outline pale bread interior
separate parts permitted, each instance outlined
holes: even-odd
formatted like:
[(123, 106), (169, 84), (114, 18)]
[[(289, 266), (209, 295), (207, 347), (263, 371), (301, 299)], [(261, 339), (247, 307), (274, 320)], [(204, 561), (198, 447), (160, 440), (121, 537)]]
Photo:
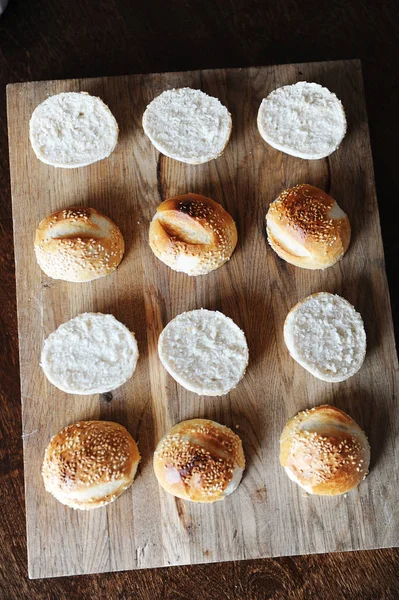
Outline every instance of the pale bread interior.
[(116, 121), (110, 110), (101, 99), (85, 93), (66, 92), (49, 97), (34, 110), (30, 122), (30, 139), (34, 152), (41, 161), (55, 167), (72, 168), (85, 166), (105, 158), (111, 154), (117, 143), (119, 129)]
[(41, 364), (47, 378), (57, 387), (67, 393), (84, 395), (98, 393), (104, 393), (115, 389), (124, 383), (133, 375), (138, 357), (138, 348), (134, 335), (121, 323), (111, 315), (96, 313), (84, 313), (63, 324), (46, 339), (41, 357)]
[(161, 334), (158, 346), (160, 359), (167, 370), (175, 380), (187, 389), (201, 395), (216, 396), (226, 394), (237, 385), (243, 376), (248, 363), (248, 348), (244, 334), (238, 326), (229, 318), (219, 312), (200, 309), (178, 315), (167, 325)]
[(291, 356), (308, 371), (318, 378), (326, 381), (337, 382), (345, 380), (355, 374), (360, 368), (365, 358), (366, 346), (366, 336), (362, 319), (360, 315), (349, 302), (337, 295), (326, 293), (319, 293), (310, 296), (294, 307), (287, 316), (284, 327), (284, 339)]
[(222, 153), (229, 139), (232, 126), (231, 116), (227, 109), (217, 98), (209, 96), (200, 90), (188, 88), (166, 90), (149, 104), (143, 116), (143, 127), (146, 134), (154, 145), (162, 154), (185, 163), (200, 164), (216, 158)]
[(335, 94), (331, 92), (326, 88), (316, 83), (299, 82), (293, 85), (284, 86), (273, 91), (263, 100), (260, 106), (257, 120), (259, 132), (265, 141), (275, 148), (285, 153), (305, 159), (318, 159), (328, 156), (338, 148), (346, 133), (346, 118), (342, 104)]

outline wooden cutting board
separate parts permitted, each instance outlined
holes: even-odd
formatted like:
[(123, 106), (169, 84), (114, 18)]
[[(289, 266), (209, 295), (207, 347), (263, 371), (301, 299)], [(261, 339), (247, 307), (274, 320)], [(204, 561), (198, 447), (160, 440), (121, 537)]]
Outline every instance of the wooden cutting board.
[[(376, 196), (360, 62), (356, 60), (279, 66), (12, 84), (7, 90), (19, 329), (29, 571), (32, 578), (273, 556), (398, 546), (399, 522), (397, 363)], [(123, 423), (139, 443), (142, 459), (135, 484), (112, 505), (82, 513), (63, 506), (44, 490), (40, 472), (44, 450), (52, 435), (77, 420), (101, 418)], [(336, 498), (310, 497), (289, 480), (279, 465), (279, 437), (286, 420), (299, 410), (329, 402), (348, 412), (367, 432), (372, 448), (371, 473), (355, 492)], [(44, 339), (62, 323), (84, 311), (110, 312), (135, 332), (141, 354), (134, 378), (110, 395), (89, 397), (66, 395), (48, 383), (38, 363)], [(238, 490), (223, 502), (198, 506), (169, 496), (159, 488), (152, 469), (152, 453), (160, 437), (177, 421), (195, 417), (209, 417), (234, 428), (242, 438), (247, 459), (246, 473)], [(166, 373), (157, 356), (157, 339), (166, 322), (181, 312), (201, 307), (220, 310), (230, 317), (247, 333), (251, 361), (244, 379), (232, 393), (221, 398), (199, 397), (183, 389)], [(367, 358), (360, 372), (346, 382), (333, 384), (317, 380), (290, 358), (283, 341), (283, 322), (288, 311), (299, 300), (316, 291), (336, 292), (349, 300), (363, 316), (368, 340)], [(306, 271), (282, 262), (267, 245), (263, 220), (268, 206), (283, 188), (305, 181), (327, 190), (350, 216), (353, 234), (351, 246), (343, 261), (325, 271)], [(189, 191), (204, 194), (223, 204), (238, 224), (239, 244), (230, 262), (210, 275), (194, 278), (171, 271), (154, 257), (147, 242), (149, 224), (158, 204), (166, 198)], [(52, 211), (73, 205), (93, 206), (111, 217), (122, 229), (128, 250), (116, 273), (92, 283), (74, 284), (49, 279), (36, 265), (32, 244), (37, 223)], [(120, 142), (110, 158), (86, 168), (69, 170), (51, 168), (37, 160), (28, 141), (28, 122), (34, 108), (52, 93), (81, 90), (100, 96), (110, 107), (120, 126)], [(324, 160), (308, 161), (290, 157), (268, 146), (257, 133), (256, 118), (260, 101), (274, 88), (300, 80), (315, 81), (336, 92), (347, 112), (348, 133), (340, 149)], [(184, 86), (199, 88), (219, 98), (231, 110), (234, 126), (232, 138), (223, 156), (199, 167), (186, 165), (159, 155), (142, 132), (141, 117), (148, 102), (165, 89)]]

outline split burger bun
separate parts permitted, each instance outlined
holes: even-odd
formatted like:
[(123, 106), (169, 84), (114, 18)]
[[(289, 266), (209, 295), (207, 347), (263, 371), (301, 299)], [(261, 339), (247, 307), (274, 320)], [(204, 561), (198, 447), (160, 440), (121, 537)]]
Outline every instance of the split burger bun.
[(355, 421), (344, 412), (332, 406), (322, 405), (299, 413), (288, 421), (282, 433), (280, 441), (280, 463), (290, 478), (308, 492), (312, 494), (333, 496), (346, 493), (358, 486), (368, 473), (370, 458), (370, 447), (365, 434)]
[(81, 421), (65, 428), (52, 438), (45, 452), (42, 472), (45, 488), (61, 503), (75, 509), (88, 510), (103, 506), (113, 501), (125, 491), (133, 482), (140, 459), (140, 455), (136, 443), (126, 429), (121, 424), (105, 421)]
[(217, 396), (226, 394), (236, 387), (244, 375), (248, 363), (249, 355), (248, 348), (244, 332), (230, 318), (219, 312), (202, 309), (182, 313), (169, 322), (160, 335), (158, 345), (158, 351), (161, 362), (172, 377), (181, 385), (190, 391), (200, 395)]
[(229, 140), (232, 128), (232, 120), (229, 111), (217, 98), (208, 95), (200, 90), (186, 87), (177, 89), (166, 90), (154, 99), (147, 107), (144, 113), (142, 122), (144, 131), (157, 150), (166, 156), (188, 164), (201, 164), (216, 158), (223, 152)]
[(363, 364), (366, 352), (366, 335), (362, 317), (349, 302), (340, 296), (324, 292), (320, 292), (306, 298), (294, 306), (287, 315), (284, 326), (284, 340), (291, 356), (304, 368), (319, 379), (330, 382), (341, 382), (356, 374)]
[(149, 237), (150, 246), (156, 256), (173, 270), (186, 273), (193, 276), (206, 274), (218, 268), (230, 259), (237, 243), (237, 231), (235, 223), (230, 215), (221, 205), (209, 198), (197, 194), (190, 193), (168, 199), (159, 206), (150, 224)]
[(59, 326), (45, 341), (41, 356), (41, 365), (46, 376), (51, 383), (64, 392), (72, 394), (85, 395), (110, 392), (123, 384), (133, 375), (139, 355), (137, 343), (134, 334), (123, 324), (116, 319), (113, 315), (97, 313), (83, 313)]
[(123, 237), (119, 229), (113, 221), (93, 208), (81, 207), (72, 207), (55, 212), (41, 221), (36, 231), (34, 246), (37, 261), (42, 270), (50, 277), (71, 282), (80, 282), (91, 281), (107, 275), (114, 271), (121, 262), (125, 247)]
[(192, 419), (177, 424), (170, 431), (159, 443), (154, 454), (153, 462), (155, 474), (160, 485), (169, 493), (177, 497), (195, 502), (209, 503), (222, 500), (236, 489), (240, 483), (245, 466), (245, 458), (240, 438), (230, 429), (213, 421), (204, 419)]
[(258, 112), (257, 123), (259, 131), (263, 139), (273, 147), (287, 154), (308, 160), (320, 159), (328, 156), (338, 148), (344, 138), (347, 127), (344, 109), (338, 97), (325, 87), (313, 82), (299, 82), (293, 85), (284, 86), (274, 90), (262, 101)]
[(69, 168), (83, 167), (108, 157), (113, 151), (117, 143), (119, 130), (116, 120), (108, 107), (100, 98), (92, 96), (85, 92), (65, 92), (49, 97), (36, 107), (30, 120), (30, 130), (29, 134), (32, 147), (36, 155), (41, 161), (54, 167)]
[(296, 266), (308, 269), (324, 269), (333, 265), (343, 257), (350, 243), (351, 229), (348, 217), (341, 209), (333, 198), (319, 188), (306, 184), (301, 184), (283, 191), (275, 201), (270, 205), (266, 218), (267, 233), (269, 244), (280, 258)]

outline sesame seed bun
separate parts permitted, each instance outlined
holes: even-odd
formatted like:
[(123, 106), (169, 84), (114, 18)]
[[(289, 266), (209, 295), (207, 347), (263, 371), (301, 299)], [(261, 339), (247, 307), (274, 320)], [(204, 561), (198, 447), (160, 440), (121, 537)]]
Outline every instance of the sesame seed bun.
[(297, 82), (296, 84), (280, 87), (271, 92), (262, 102), (258, 112), (257, 123), (259, 131), (263, 139), (274, 148), (290, 155), (309, 160), (321, 159), (328, 156), (338, 148), (344, 138), (347, 126), (344, 109), (341, 102), (334, 93), (319, 84), (311, 82)]
[(112, 315), (97, 313), (83, 313), (61, 325), (45, 339), (41, 357), (41, 365), (46, 376), (51, 383), (66, 393), (84, 395), (103, 393), (114, 390), (126, 382), (133, 375), (139, 355), (137, 343), (134, 334), (130, 331)]
[(282, 433), (280, 440), (280, 463), (285, 469), (288, 476), (310, 494), (325, 495), (329, 496), (343, 494), (358, 486), (368, 473), (370, 458), (370, 447), (365, 434), (352, 418), (342, 411), (332, 406), (323, 405), (299, 413), (288, 421)]
[(366, 352), (366, 335), (362, 317), (348, 301), (340, 296), (324, 292), (320, 292), (309, 296), (295, 305), (287, 315), (284, 325), (284, 340), (291, 356), (304, 368), (316, 377), (322, 380), (332, 382), (341, 382), (356, 374), (363, 364)]
[(36, 231), (34, 246), (37, 261), (42, 270), (50, 277), (71, 282), (81, 282), (90, 281), (107, 275), (114, 271), (121, 262), (125, 248), (123, 236), (113, 221), (93, 208), (81, 207), (73, 207), (57, 211), (41, 221)]
[(177, 424), (170, 431), (159, 443), (154, 454), (154, 471), (160, 485), (169, 493), (180, 498), (196, 502), (208, 503), (222, 500), (236, 489), (240, 483), (245, 466), (245, 459), (240, 438), (230, 429), (213, 421), (204, 419), (192, 419)]
[(308, 269), (324, 269), (333, 265), (343, 257), (350, 243), (351, 231), (349, 220), (333, 198), (320, 189), (308, 184), (301, 184), (283, 191), (275, 201), (270, 205), (266, 218), (266, 225), (269, 244), (281, 258), (294, 265)]
[(230, 259), (237, 243), (237, 231), (235, 223), (227, 211), (219, 204), (211, 199), (197, 194), (190, 193), (165, 200), (158, 208), (150, 224), (149, 235), (150, 247), (158, 258), (172, 269), (193, 276), (206, 274), (218, 268)]
[(108, 107), (100, 98), (92, 96), (85, 92), (64, 92), (49, 97), (36, 107), (31, 117), (29, 135), (32, 147), (36, 155), (41, 161), (54, 167), (69, 168), (83, 167), (108, 157), (113, 151), (117, 143), (119, 130), (116, 120)]
[(229, 140), (232, 128), (232, 121), (230, 113), (217, 98), (208, 95), (200, 90), (185, 87), (177, 89), (166, 90), (154, 99), (147, 107), (144, 113), (142, 121), (144, 131), (156, 149), (166, 156), (188, 164), (201, 164), (217, 158), (224, 150)]
[(117, 423), (105, 421), (81, 421), (65, 428), (53, 437), (46, 449), (42, 469), (42, 474), (45, 487), (59, 502), (75, 509), (87, 510), (101, 507), (113, 501), (125, 491), (133, 482), (140, 459), (140, 455), (136, 443), (125, 428)]
[(162, 363), (171, 376), (181, 385), (187, 389), (199, 395), (218, 396), (226, 394), (236, 387), (244, 375), (248, 362), (249, 354), (245, 334), (230, 318), (219, 312), (202, 309), (182, 313), (169, 322), (160, 335), (158, 345), (159, 356)]

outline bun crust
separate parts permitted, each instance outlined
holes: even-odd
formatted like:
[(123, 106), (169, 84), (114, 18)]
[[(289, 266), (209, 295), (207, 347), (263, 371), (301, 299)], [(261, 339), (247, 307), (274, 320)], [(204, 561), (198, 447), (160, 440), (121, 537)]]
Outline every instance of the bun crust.
[(190, 193), (168, 199), (159, 206), (150, 225), (149, 236), (150, 247), (158, 258), (172, 269), (193, 276), (206, 274), (218, 268), (230, 259), (237, 243), (237, 231), (235, 223), (227, 211), (219, 204), (211, 199), (197, 194)]
[(193, 419), (176, 424), (170, 431), (159, 443), (154, 454), (153, 462), (155, 474), (160, 485), (169, 493), (182, 499), (197, 502), (208, 503), (222, 500), (236, 489), (240, 482), (245, 466), (245, 459), (240, 438), (230, 429), (213, 421), (204, 419)]
[(107, 275), (114, 271), (121, 262), (125, 248), (123, 236), (113, 221), (93, 208), (81, 207), (71, 207), (71, 208), (59, 210), (41, 221), (36, 231), (34, 246), (37, 261), (42, 270), (50, 277), (71, 282), (81, 282), (90, 281)]
[(49, 97), (36, 107), (30, 120), (30, 129), (29, 134), (32, 147), (36, 155), (41, 161), (54, 167), (69, 168), (83, 167), (108, 157), (113, 151), (117, 143), (119, 130), (116, 120), (108, 107), (100, 98), (92, 96), (85, 92), (65, 92)]
[(288, 421), (282, 433), (280, 440), (280, 465), (285, 468), (288, 476), (310, 494), (325, 495), (329, 496), (343, 494), (358, 486), (368, 473), (370, 458), (370, 447), (365, 434), (352, 418), (342, 411), (332, 406), (324, 405), (308, 410), (302, 411)]
[(140, 457), (137, 445), (126, 429), (121, 424), (105, 421), (81, 421), (65, 428), (53, 437), (46, 449), (42, 469), (42, 474), (46, 490), (63, 504), (75, 509), (87, 510), (101, 507), (113, 501), (131, 485), (135, 476)]
[(296, 266), (308, 269), (324, 269), (333, 265), (343, 257), (350, 243), (351, 229), (348, 217), (340, 208), (334, 199), (319, 188), (306, 184), (301, 184), (283, 191), (275, 201), (270, 205), (266, 218), (268, 241), (273, 250), (283, 259)]

